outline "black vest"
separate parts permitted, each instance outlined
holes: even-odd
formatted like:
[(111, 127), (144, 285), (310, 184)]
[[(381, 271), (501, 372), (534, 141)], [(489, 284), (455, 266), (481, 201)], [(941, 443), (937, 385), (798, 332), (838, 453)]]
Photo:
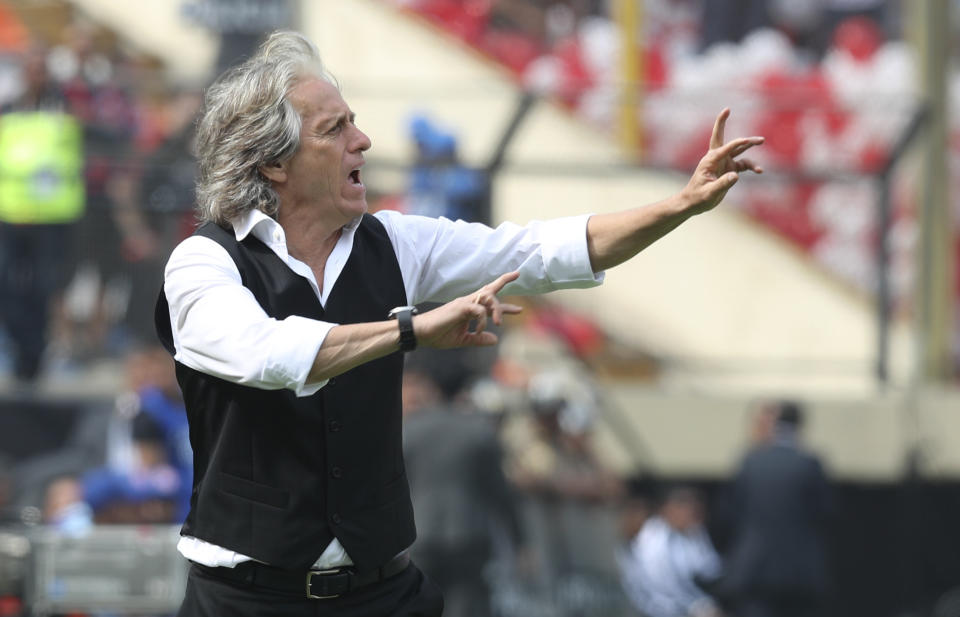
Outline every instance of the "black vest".
[[(412, 507), (402, 458), (401, 389), (403, 358), (399, 352), (359, 366), (334, 378), (315, 395), (299, 398), (290, 390), (264, 390), (235, 384), (176, 363), (176, 374), (184, 395), (194, 456), (194, 477), (191, 509), (181, 533), (190, 535), (277, 566), (302, 569), (309, 567), (336, 536), (360, 570), (376, 568), (413, 543), (415, 532)], [(238, 243), (233, 232), (208, 223), (195, 232), (222, 245), (236, 264), (242, 280), (268, 315), (279, 320), (294, 315), (343, 324), (383, 321), (391, 308), (407, 304), (400, 269), (391, 243), (380, 221), (366, 214), (357, 229), (351, 254), (323, 308), (307, 280), (293, 272), (275, 253), (251, 235)], [(166, 296), (161, 292), (156, 313), (158, 334), (169, 351), (174, 351)]]

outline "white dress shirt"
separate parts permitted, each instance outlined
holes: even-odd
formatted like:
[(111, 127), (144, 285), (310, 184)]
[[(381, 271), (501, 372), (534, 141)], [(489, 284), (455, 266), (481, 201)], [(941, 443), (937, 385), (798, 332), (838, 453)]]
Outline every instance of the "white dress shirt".
[(696, 584), (695, 577), (713, 578), (719, 576), (722, 562), (702, 524), (684, 532), (676, 531), (661, 516), (654, 516), (647, 520), (627, 550), (617, 555), (623, 582), (628, 595), (636, 608), (649, 617), (683, 617), (700, 614), (712, 614), (715, 604), (711, 597)]
[[(326, 380), (307, 384), (307, 377), (327, 333), (338, 324), (294, 316), (281, 320), (270, 318), (242, 282), (238, 269), (226, 250), (210, 238), (192, 235), (175, 248), (166, 266), (164, 290), (169, 304), (176, 361), (194, 369), (232, 382), (263, 389), (290, 389), (300, 396), (310, 396), (326, 385)], [(474, 291), (507, 271), (519, 270), (520, 278), (504, 287), (503, 294), (536, 294), (564, 288), (582, 288), (600, 285), (604, 275), (592, 273), (586, 243), (587, 215), (530, 223), (526, 227), (504, 222), (494, 230), (481, 224), (407, 215), (385, 210), (374, 214), (384, 226), (397, 255), (408, 303), (444, 302)], [(283, 228), (273, 219), (254, 209), (232, 223), (238, 241), (252, 234), (309, 283), (323, 306), (350, 256), (359, 219), (345, 227), (325, 266), (321, 290), (310, 267), (289, 255)], [(187, 559), (207, 565), (232, 567), (252, 558), (192, 537), (182, 537), (177, 548)], [(315, 567), (328, 568), (353, 563), (335, 538), (315, 563)]]

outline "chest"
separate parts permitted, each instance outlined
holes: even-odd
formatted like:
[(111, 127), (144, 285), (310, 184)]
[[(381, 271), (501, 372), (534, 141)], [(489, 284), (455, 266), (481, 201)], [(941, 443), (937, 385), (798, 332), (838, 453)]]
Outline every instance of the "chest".
[(298, 273), (265, 246), (254, 241), (240, 243), (241, 250), (235, 258), (243, 283), (253, 294), (268, 315), (276, 319), (283, 319), (294, 315), (338, 323), (355, 323), (384, 320), (391, 308), (405, 304), (406, 298), (401, 271), (391, 244), (388, 239), (361, 233), (359, 229), (353, 246), (322, 305), (307, 275), (311, 272), (318, 287), (323, 290), (325, 276), (330, 276), (330, 267), (325, 259), (302, 265), (303, 269)]

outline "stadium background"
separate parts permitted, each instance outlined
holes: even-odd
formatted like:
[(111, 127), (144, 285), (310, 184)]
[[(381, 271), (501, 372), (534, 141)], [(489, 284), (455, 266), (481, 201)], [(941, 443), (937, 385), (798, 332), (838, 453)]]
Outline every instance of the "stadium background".
[[(733, 108), (728, 135), (764, 134), (764, 178), (744, 178), (718, 211), (692, 222), (609, 275), (603, 287), (527, 300), (527, 313), (506, 326), (498, 356), (477, 361), (496, 385), (496, 407), (522, 424), (530, 376), (560, 370), (589, 391), (594, 446), (605, 466), (621, 477), (694, 484), (705, 492), (709, 506), (731, 477), (746, 446), (751, 404), (759, 398), (788, 397), (804, 401), (811, 415), (805, 441), (824, 461), (837, 496), (838, 516), (831, 528), (832, 578), (831, 615), (954, 615), (960, 579), (960, 446), (960, 303), (960, 173), (960, 6), (944, 1), (859, 3), (868, 20), (845, 15), (830, 2), (638, 1), (564, 2), (457, 0), (150, 0), (132, 6), (107, 0), (17, 1), (0, 3), (0, 100), (16, 99), (22, 54), (34, 41), (42, 44), (52, 74), (89, 70), (101, 94), (87, 123), (116, 128), (99, 150), (88, 143), (86, 169), (101, 169), (107, 198), (89, 201), (73, 247), (62, 251), (70, 275), (50, 323), (42, 373), (32, 382), (13, 377), (7, 336), (0, 419), (0, 448), (12, 488), (0, 549), (6, 556), (3, 614), (70, 608), (70, 593), (50, 593), (51, 563), (94, 571), (95, 560), (82, 550), (58, 562), (46, 553), (68, 549), (46, 535), (41, 513), (16, 500), (17, 471), (25, 460), (64, 447), (83, 414), (112, 404), (127, 387), (125, 357), (144, 340), (165, 254), (190, 229), (188, 144), (178, 133), (210, 78), (250, 50), (263, 31), (292, 26), (314, 39), (373, 144), (364, 173), (371, 205), (423, 212), (442, 207), (421, 183), (433, 163), (423, 152), (423, 126), (470, 174), (462, 214), (478, 220), (519, 222), (651, 202), (683, 186), (720, 108)], [(101, 583), (115, 610), (142, 611), (149, 601), (120, 598), (127, 587)], [(604, 614), (599, 592), (583, 594), (583, 614)], [(586, 579), (605, 589), (615, 575)], [(96, 611), (89, 592), (76, 608)], [(764, 5), (762, 20), (753, 20), (750, 5)], [(557, 603), (553, 614), (577, 614)]]

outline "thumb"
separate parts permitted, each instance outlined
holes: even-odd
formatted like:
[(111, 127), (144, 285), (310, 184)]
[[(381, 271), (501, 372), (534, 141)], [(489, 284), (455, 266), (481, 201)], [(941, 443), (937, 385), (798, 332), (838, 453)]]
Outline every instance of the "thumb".
[(717, 187), (724, 191), (729, 189), (739, 180), (739, 175), (736, 171), (732, 171), (725, 174), (716, 180)]

